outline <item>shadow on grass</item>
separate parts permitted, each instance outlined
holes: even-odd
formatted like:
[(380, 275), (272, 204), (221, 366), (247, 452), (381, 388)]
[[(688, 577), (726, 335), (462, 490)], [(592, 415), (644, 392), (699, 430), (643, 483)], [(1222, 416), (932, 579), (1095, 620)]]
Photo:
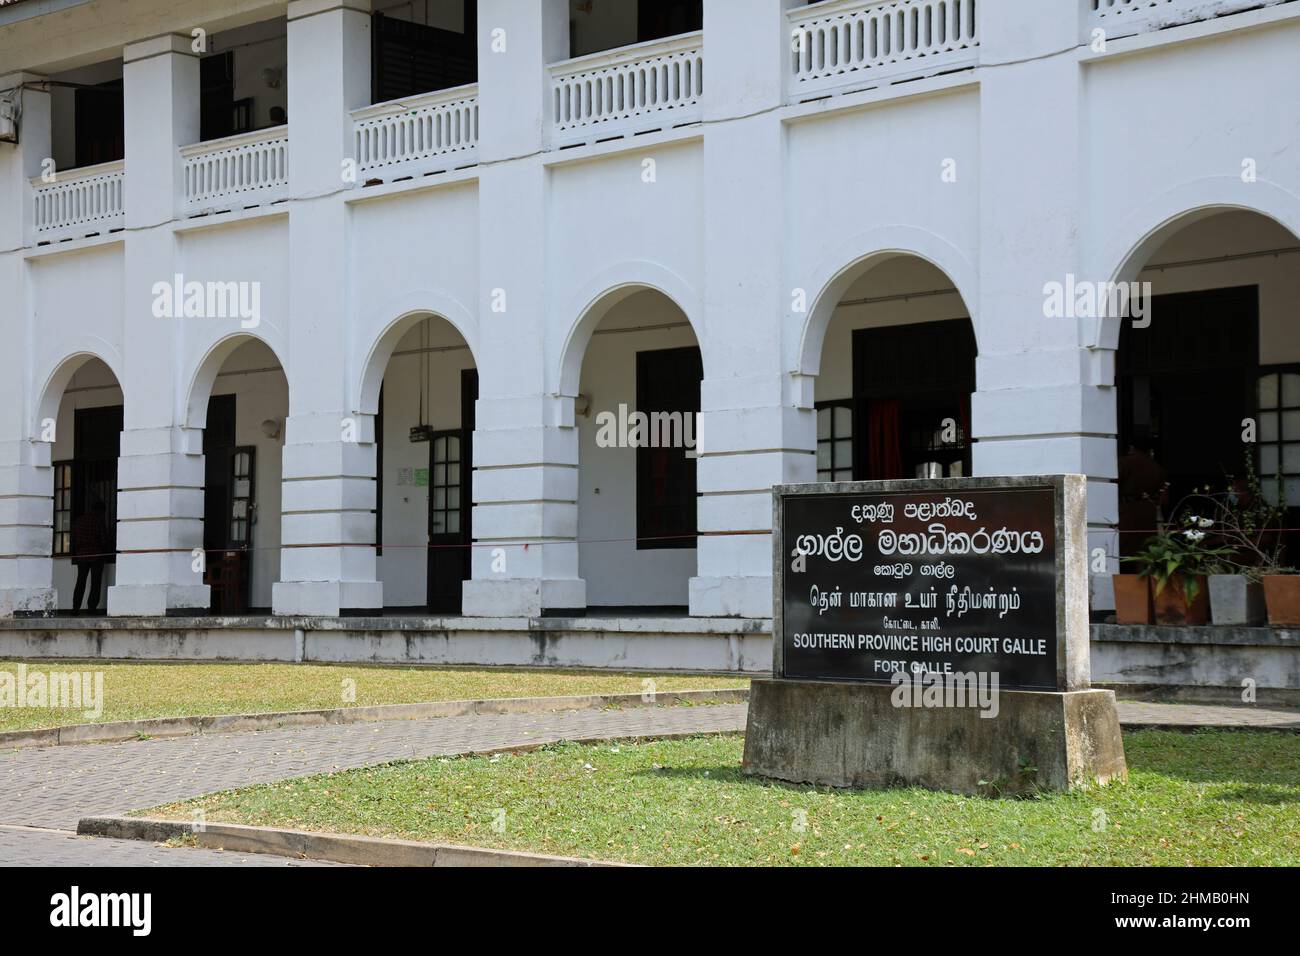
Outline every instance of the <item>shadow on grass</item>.
[[(1238, 801), (1263, 805), (1282, 805), (1300, 802), (1300, 734), (1271, 731), (1220, 730), (1197, 732), (1149, 730), (1125, 733), (1125, 745), (1130, 772), (1150, 774), (1185, 783), (1232, 785), (1209, 798), (1226, 802)], [(912, 787), (901, 781), (890, 787), (867, 790), (842, 790), (809, 784), (801, 784), (745, 774), (737, 763), (636, 770), (633, 775), (647, 779), (674, 778), (714, 782), (751, 789), (777, 789), (799, 792), (836, 790), (845, 794), (908, 790), (941, 793)], [(982, 795), (986, 799), (1016, 802), (1052, 797), (1050, 793), (1000, 794), (992, 790)]]
[(1141, 771), (1192, 783), (1237, 784), (1243, 793), (1253, 789), (1291, 791), (1290, 796), (1281, 791), (1271, 802), (1288, 802), (1300, 799), (1300, 733), (1252, 729), (1208, 730), (1192, 732), (1149, 730), (1125, 733), (1124, 742), (1130, 771)]
[(885, 793), (896, 794), (911, 792), (922, 794), (1018, 803), (1051, 797), (1056, 794), (1038, 791), (1030, 791), (1023, 793), (1000, 793), (991, 788), (984, 794), (966, 794), (950, 791), (934, 790), (910, 784), (901, 779), (884, 787), (843, 788), (807, 783), (798, 783), (772, 778), (745, 774), (737, 765), (716, 765), (710, 766), (676, 767), (665, 766), (658, 769), (641, 769), (633, 772), (632, 776), (651, 779), (658, 778), (674, 778), (705, 782), (725, 783), (730, 786), (738, 785), (753, 790), (778, 790), (796, 793), (836, 793), (850, 798), (857, 797), (865, 799), (872, 795)]
[(1293, 789), (1289, 792), (1285, 790), (1263, 786), (1240, 786), (1214, 794), (1212, 799), (1225, 802), (1232, 802), (1236, 801), (1262, 805), (1273, 805), (1300, 804), (1300, 790)]

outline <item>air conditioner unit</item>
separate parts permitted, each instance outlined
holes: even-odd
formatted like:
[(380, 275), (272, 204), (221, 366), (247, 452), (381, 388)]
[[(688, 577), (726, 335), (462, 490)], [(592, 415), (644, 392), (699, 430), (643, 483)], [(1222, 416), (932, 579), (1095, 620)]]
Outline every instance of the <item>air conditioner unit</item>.
[(17, 90), (0, 94), (0, 142), (18, 143), (18, 129), (19, 109), (17, 95)]

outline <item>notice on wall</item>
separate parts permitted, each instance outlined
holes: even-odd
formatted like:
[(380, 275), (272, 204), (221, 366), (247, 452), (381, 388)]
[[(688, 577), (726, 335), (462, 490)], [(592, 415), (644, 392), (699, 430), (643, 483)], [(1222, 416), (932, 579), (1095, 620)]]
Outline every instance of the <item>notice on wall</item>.
[(783, 494), (777, 500), (778, 547), (784, 567), (776, 576), (783, 677), (889, 683), (895, 674), (997, 673), (1002, 688), (1049, 689), (1057, 688), (1057, 553), (1055, 499), (1052, 487), (980, 488), (960, 490), (867, 493)]

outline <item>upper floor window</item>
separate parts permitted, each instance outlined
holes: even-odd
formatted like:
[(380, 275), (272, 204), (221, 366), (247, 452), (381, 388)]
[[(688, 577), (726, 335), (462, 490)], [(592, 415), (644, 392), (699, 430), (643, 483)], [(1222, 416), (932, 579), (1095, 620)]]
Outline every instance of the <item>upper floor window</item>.
[(696, 31), (703, 29), (703, 0), (570, 0), (570, 54), (575, 57)]
[(118, 58), (50, 75), (52, 156), (58, 171), (118, 161), (124, 159), (123, 63)]
[(206, 141), (287, 124), (287, 40), (286, 23), (281, 17), (211, 34), (207, 40), (207, 49), (200, 61), (200, 139)]
[(372, 102), (379, 103), (477, 82), (477, 0), (408, 0), (377, 9), (372, 18)]

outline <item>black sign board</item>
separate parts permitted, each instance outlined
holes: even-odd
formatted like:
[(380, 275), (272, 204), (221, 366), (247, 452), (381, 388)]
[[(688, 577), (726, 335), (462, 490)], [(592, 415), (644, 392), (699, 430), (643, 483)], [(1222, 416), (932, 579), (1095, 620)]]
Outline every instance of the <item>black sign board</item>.
[[(1058, 689), (1058, 500), (1054, 487), (953, 487), (960, 482), (900, 482), (870, 483), (890, 491), (822, 491), (837, 486), (788, 486), (776, 490), (777, 611), (780, 677), (890, 683), (895, 674), (996, 673), (1002, 688)], [(989, 485), (989, 480), (973, 479), (971, 485)]]

